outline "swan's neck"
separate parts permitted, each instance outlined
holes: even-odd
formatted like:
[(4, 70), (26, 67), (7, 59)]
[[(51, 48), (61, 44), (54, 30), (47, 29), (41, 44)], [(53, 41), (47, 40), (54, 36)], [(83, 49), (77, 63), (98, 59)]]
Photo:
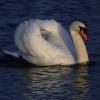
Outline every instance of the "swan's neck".
[(76, 59), (77, 63), (85, 63), (89, 61), (87, 51), (83, 40), (79, 34), (78, 32), (77, 34), (77, 32), (70, 29), (71, 36), (76, 50), (77, 56), (77, 61)]

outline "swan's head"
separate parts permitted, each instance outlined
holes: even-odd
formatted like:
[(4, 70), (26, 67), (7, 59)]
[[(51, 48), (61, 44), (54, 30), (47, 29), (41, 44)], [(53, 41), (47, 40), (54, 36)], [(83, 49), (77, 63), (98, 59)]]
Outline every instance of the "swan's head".
[(88, 40), (88, 36), (87, 32), (86, 27), (83, 22), (79, 21), (73, 21), (71, 25), (70, 24), (70, 29), (77, 32), (77, 33), (81, 35), (84, 40)]

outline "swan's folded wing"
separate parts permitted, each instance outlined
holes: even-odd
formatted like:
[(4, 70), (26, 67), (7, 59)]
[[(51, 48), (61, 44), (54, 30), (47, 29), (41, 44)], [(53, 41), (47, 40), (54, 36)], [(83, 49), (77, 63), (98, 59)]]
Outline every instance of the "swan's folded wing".
[[(63, 41), (65, 40), (63, 40), (65, 36), (61, 37), (59, 34), (58, 25), (59, 24), (54, 21), (48, 21), (42, 22), (38, 20), (38, 24), (37, 21), (34, 21), (34, 22), (30, 20), (25, 22), (20, 26), (19, 27), (16, 32), (15, 39), (15, 41), (19, 49), (23, 54), (22, 55), (26, 60), (32, 63), (34, 63), (38, 65), (45, 65), (62, 64), (67, 64), (72, 63), (72, 61), (74, 62), (73, 56), (71, 54), (69, 48), (67, 50), (65, 43)], [(44, 38), (41, 32), (41, 27), (45, 30), (48, 35), (47, 34), (48, 38), (49, 39), (45, 39), (45, 36)], [(6, 53), (11, 55), (13, 56), (17, 56), (18, 58), (19, 54), (15, 52), (10, 52), (6, 51)], [(63, 32), (62, 26), (61, 28), (62, 29), (60, 32), (62, 33)], [(71, 44), (67, 42), (67, 44), (71, 45)], [(27, 55), (24, 55), (25, 54)]]

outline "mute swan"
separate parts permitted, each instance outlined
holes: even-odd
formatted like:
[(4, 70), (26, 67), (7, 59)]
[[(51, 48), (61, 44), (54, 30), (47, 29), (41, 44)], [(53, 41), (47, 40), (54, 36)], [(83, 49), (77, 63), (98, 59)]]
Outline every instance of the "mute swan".
[(83, 39), (87, 40), (88, 38), (85, 25), (80, 21), (75, 21), (70, 25), (69, 30), (70, 34), (62, 27), (60, 23), (59, 23), (54, 20), (35, 20), (29, 19), (31, 20), (26, 21), (18, 26), (15, 32), (14, 39), (15, 37), (15, 43), (17, 46), (20, 52), (20, 53), (5, 51), (7, 53), (11, 55), (19, 57), (17, 56), (21, 55), (22, 57), (22, 58), (31, 63), (41, 66), (58, 65), (58, 64), (63, 65), (71, 65), (79, 63), (85, 63), (89, 61), (87, 52)]

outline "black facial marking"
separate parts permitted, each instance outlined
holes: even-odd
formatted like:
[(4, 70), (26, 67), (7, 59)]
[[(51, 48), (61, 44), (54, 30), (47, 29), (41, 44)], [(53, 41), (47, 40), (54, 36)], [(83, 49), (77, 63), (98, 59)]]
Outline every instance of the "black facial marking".
[(87, 34), (88, 33), (86, 28), (79, 26), (81, 32), (83, 29), (83, 32)]

